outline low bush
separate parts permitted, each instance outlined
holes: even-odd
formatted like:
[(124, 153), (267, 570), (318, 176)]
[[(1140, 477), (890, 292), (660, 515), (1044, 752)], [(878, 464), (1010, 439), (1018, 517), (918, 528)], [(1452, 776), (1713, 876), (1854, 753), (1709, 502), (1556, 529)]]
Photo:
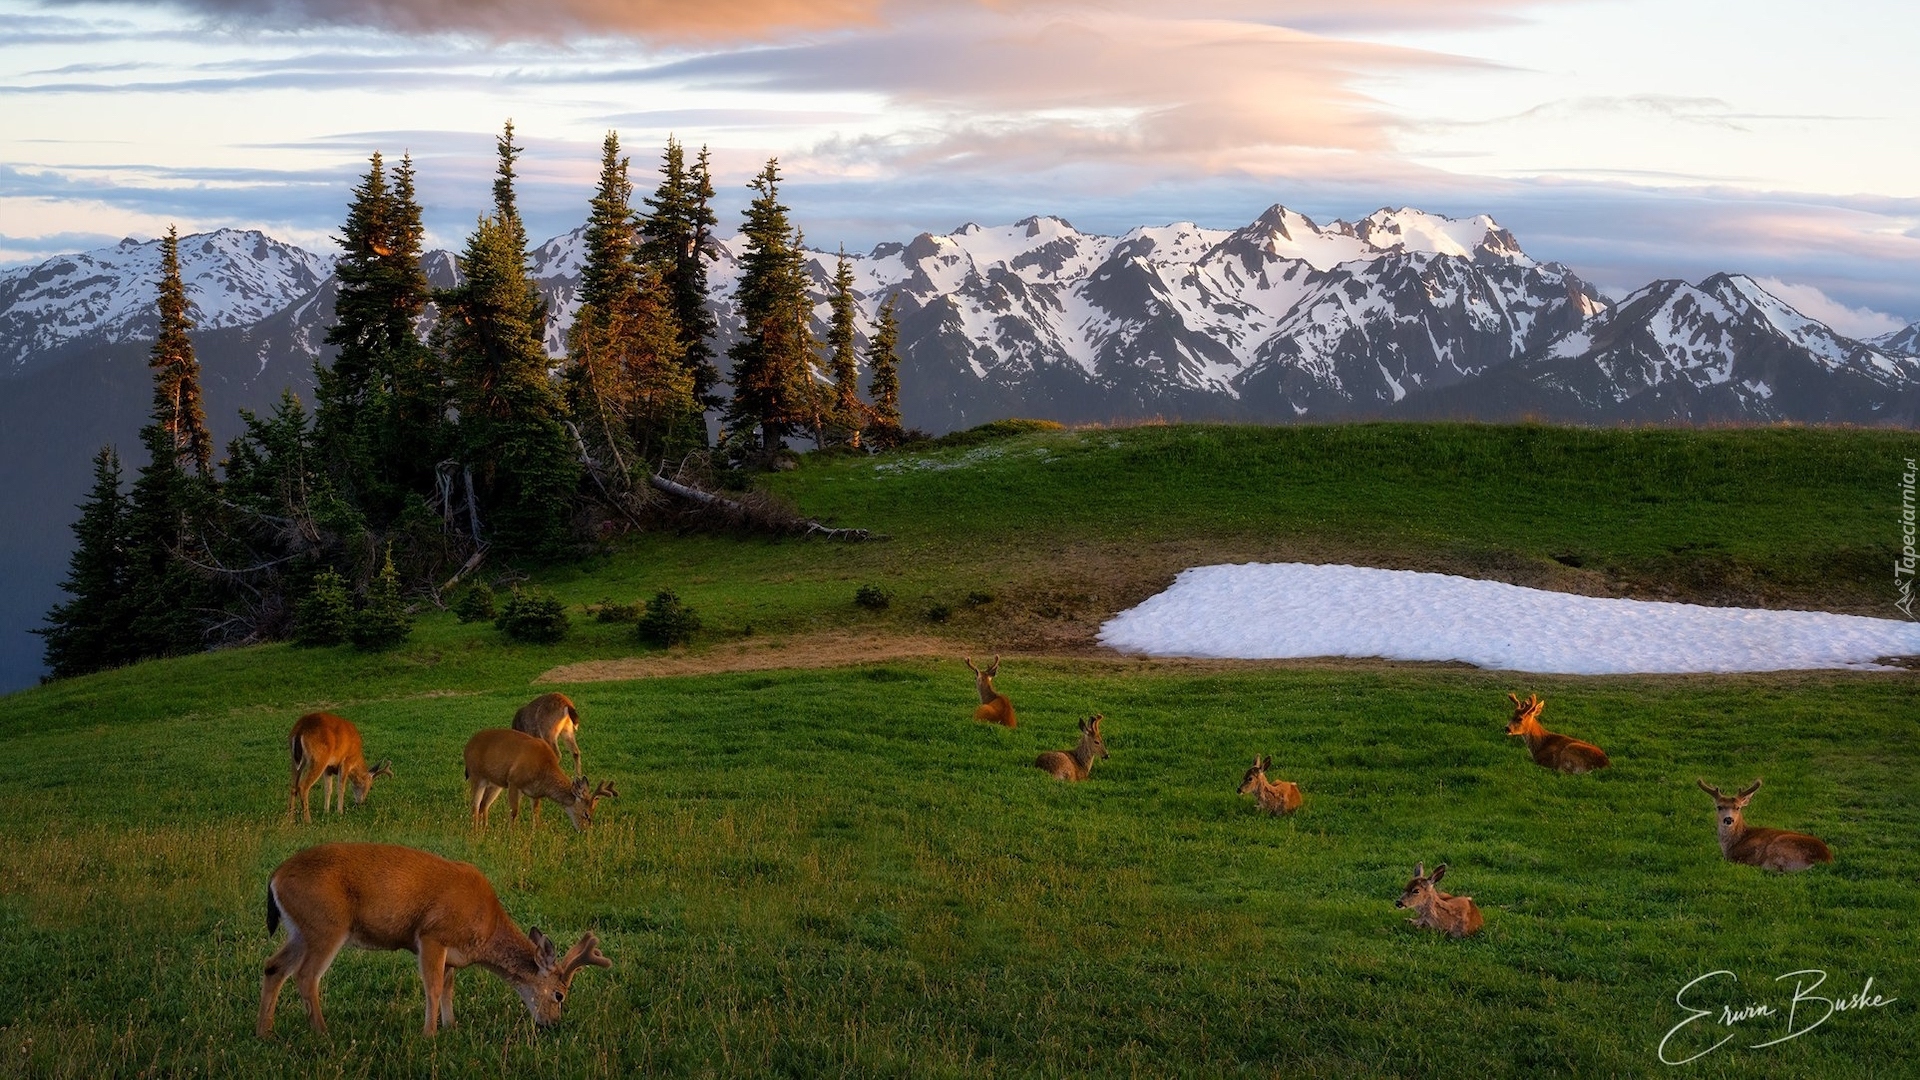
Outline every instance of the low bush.
[(644, 614), (638, 619), (636, 634), (642, 642), (659, 647), (667, 647), (688, 642), (701, 628), (701, 622), (696, 612), (684, 604), (673, 590), (662, 590), (646, 603)]
[(516, 588), (504, 604), (494, 623), (509, 639), (532, 644), (554, 644), (564, 640), (570, 629), (570, 622), (563, 603), (553, 596), (534, 590), (523, 590)]

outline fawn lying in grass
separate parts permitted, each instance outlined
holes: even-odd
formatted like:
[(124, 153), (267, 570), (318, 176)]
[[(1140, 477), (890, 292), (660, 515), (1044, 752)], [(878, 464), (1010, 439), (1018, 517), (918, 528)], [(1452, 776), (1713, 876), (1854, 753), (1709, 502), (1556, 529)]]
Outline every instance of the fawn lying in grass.
[(997, 653), (990, 667), (983, 671), (974, 665), (969, 656), (965, 661), (967, 667), (975, 673), (977, 690), (982, 704), (974, 711), (973, 718), (977, 721), (995, 723), (1011, 729), (1017, 727), (1017, 720), (1011, 701), (993, 687), (992, 680), (998, 673), (1001, 657)]
[(1087, 779), (1094, 757), (1105, 758), (1110, 756), (1103, 743), (1100, 728), (1103, 718), (1102, 714), (1095, 714), (1078, 722), (1081, 738), (1075, 748), (1069, 751), (1046, 751), (1037, 756), (1034, 764), (1057, 779), (1067, 782), (1076, 782)]
[(323, 813), (333, 805), (336, 775), (339, 780), (338, 813), (344, 813), (348, 789), (352, 786), (355, 805), (364, 803), (376, 778), (393, 776), (390, 763), (384, 760), (370, 771), (365, 764), (361, 736), (351, 721), (330, 713), (316, 712), (301, 717), (290, 732), (291, 782), (288, 812), (292, 815), (297, 803), (304, 821), (310, 822), (310, 791), (324, 777)]
[(1276, 783), (1268, 780), (1266, 773), (1273, 759), (1269, 755), (1263, 758), (1256, 757), (1253, 766), (1248, 769), (1238, 790), (1238, 794), (1255, 794), (1261, 809), (1271, 815), (1291, 814), (1302, 805), (1303, 797), (1297, 784), (1283, 780)]
[(603, 781), (598, 788), (592, 788), (586, 776), (569, 779), (561, 768), (556, 750), (538, 738), (512, 729), (487, 729), (473, 735), (464, 751), (465, 776), (469, 784), (469, 801), (474, 825), (485, 827), (490, 807), (503, 791), (509, 795), (511, 822), (516, 822), (523, 794), (533, 799), (535, 822), (537, 826), (540, 799), (549, 799), (564, 807), (577, 830), (583, 830), (591, 824), (593, 807), (600, 799), (618, 796), (611, 783)]
[(557, 756), (560, 742), (563, 738), (571, 750), (575, 775), (583, 775), (580, 751), (577, 740), (579, 714), (574, 704), (566, 695), (555, 692), (539, 696), (518, 710), (511, 725), (512, 729), (537, 737), (553, 748)]
[(286, 859), (269, 877), (265, 918), (270, 936), (284, 920), (288, 937), (266, 964), (256, 1031), (263, 1038), (271, 1033), (278, 994), (285, 980), (294, 975), (314, 1032), (326, 1032), (318, 983), (343, 945), (372, 950), (407, 950), (416, 953), (426, 998), (424, 1034), (435, 1035), (438, 1026), (453, 1026), (453, 978), (458, 968), (477, 963), (512, 984), (541, 1028), (557, 1023), (574, 974), (584, 966), (611, 967), (592, 932), (585, 933), (563, 959), (555, 961), (555, 944), (537, 928), (523, 936), (503, 909), (486, 877), (476, 867), (412, 848), (381, 844), (335, 843), (307, 848)]
[(1422, 862), (1416, 868), (1415, 876), (1406, 886), (1401, 897), (1394, 902), (1396, 907), (1413, 910), (1416, 914), (1410, 924), (1416, 927), (1437, 929), (1455, 938), (1470, 936), (1483, 928), (1484, 919), (1470, 896), (1453, 896), (1435, 887), (1448, 869), (1446, 864), (1439, 864), (1431, 875), (1427, 875)]
[(1816, 863), (1831, 863), (1834, 857), (1824, 842), (1811, 835), (1770, 828), (1751, 828), (1744, 821), (1744, 810), (1763, 782), (1758, 779), (1734, 796), (1729, 796), (1700, 778), (1697, 785), (1713, 797), (1716, 807), (1718, 837), (1725, 860), (1782, 872), (1789, 872), (1807, 869)]
[(1523, 740), (1537, 765), (1564, 773), (1577, 774), (1608, 767), (1610, 763), (1606, 753), (1597, 746), (1546, 730), (1538, 720), (1545, 703), (1533, 694), (1523, 703), (1516, 695), (1508, 693), (1516, 711), (1506, 730), (1508, 736), (1518, 736)]

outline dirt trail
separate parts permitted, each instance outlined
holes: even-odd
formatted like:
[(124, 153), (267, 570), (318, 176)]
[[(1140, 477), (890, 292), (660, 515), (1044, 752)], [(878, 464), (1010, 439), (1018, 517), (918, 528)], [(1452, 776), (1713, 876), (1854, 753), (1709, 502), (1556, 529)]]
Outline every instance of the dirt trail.
[(957, 659), (964, 654), (956, 642), (932, 636), (913, 636), (855, 631), (834, 631), (803, 635), (771, 635), (729, 642), (696, 652), (680, 652), (579, 662), (560, 666), (543, 673), (535, 683), (574, 683), (764, 670), (837, 667), (893, 660), (933, 657)]

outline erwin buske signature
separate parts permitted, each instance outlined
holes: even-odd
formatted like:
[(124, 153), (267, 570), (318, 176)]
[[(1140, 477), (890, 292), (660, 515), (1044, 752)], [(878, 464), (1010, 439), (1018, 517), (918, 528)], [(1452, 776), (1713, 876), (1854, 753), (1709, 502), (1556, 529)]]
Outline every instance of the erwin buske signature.
[[(1802, 969), (1776, 977), (1775, 982), (1794, 979), (1792, 997), (1782, 1005), (1751, 1001), (1739, 1005), (1723, 1004), (1716, 1010), (1697, 1003), (1706, 995), (1703, 990), (1689, 998), (1689, 992), (1707, 981), (1722, 978), (1737, 981), (1738, 977), (1728, 970), (1716, 970), (1696, 978), (1682, 986), (1673, 999), (1689, 1015), (1666, 1032), (1658, 1047), (1659, 1059), (1667, 1065), (1681, 1065), (1706, 1055), (1738, 1037), (1740, 1025), (1764, 1025), (1770, 1033), (1777, 1030), (1784, 1012), (1784, 1033), (1746, 1046), (1754, 1050), (1790, 1041), (1808, 1033), (1840, 1012), (1882, 1008), (1900, 1000), (1871, 993), (1875, 979), (1869, 976), (1859, 990), (1849, 996), (1834, 998), (1814, 994), (1828, 978), (1826, 970)], [(1711, 1037), (1713, 1025), (1728, 1030), (1728, 1034), (1697, 1052), (1679, 1058), (1669, 1057), (1669, 1043), (1696, 1023), (1707, 1025), (1706, 1037)]]

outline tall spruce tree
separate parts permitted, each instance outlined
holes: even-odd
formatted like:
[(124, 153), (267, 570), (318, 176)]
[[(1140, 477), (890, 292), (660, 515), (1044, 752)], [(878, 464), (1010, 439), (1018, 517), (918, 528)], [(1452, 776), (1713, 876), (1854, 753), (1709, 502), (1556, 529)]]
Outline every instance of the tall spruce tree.
[[(643, 263), (636, 235), (627, 160), (619, 155), (618, 135), (610, 132), (603, 143), (602, 168), (584, 236), (586, 252), (582, 273), (581, 303), (569, 332), (568, 407), (596, 458), (621, 486), (639, 466), (657, 461), (668, 453), (704, 445), (704, 427), (693, 394), (693, 380), (682, 364), (682, 348), (667, 289), (656, 267)], [(608, 477), (596, 475), (596, 482), (604, 487)]]
[(511, 555), (550, 559), (561, 554), (570, 538), (571, 504), (581, 478), (574, 445), (563, 424), (564, 404), (548, 372), (548, 359), (543, 347), (544, 307), (528, 275), (524, 233), (514, 208), (511, 124), (501, 139), (500, 168), (495, 184), (496, 216), (480, 219), (459, 262), (465, 279), (458, 287), (438, 293), (444, 331), (437, 335), (458, 416), (456, 450), (459, 460), (473, 471), (491, 535), (484, 538)]
[(44, 659), (53, 677), (62, 678), (121, 665), (136, 658), (129, 649), (128, 626), (131, 614), (126, 597), (128, 578), (128, 499), (121, 491), (121, 465), (117, 454), (110, 445), (101, 449), (94, 462), (94, 482), (73, 529), (77, 542), (60, 588), (72, 598), (49, 609), (45, 626), (34, 630), (44, 640)]
[(424, 230), (414, 192), (411, 158), (403, 158), (389, 187), (381, 154), (376, 152), (351, 204), (338, 241), (345, 252), (336, 265), (335, 321), (325, 339), (338, 350), (331, 367), (317, 367), (316, 437), (322, 453), (341, 490), (377, 528), (397, 518), (408, 499), (430, 489), (435, 465), (447, 439), (444, 430), (445, 394), (432, 357), (415, 328), (432, 294), (421, 261)]
[(782, 448), (786, 434), (810, 420), (811, 368), (814, 346), (810, 325), (811, 307), (800, 239), (787, 220), (788, 209), (778, 201), (778, 159), (771, 159), (748, 186), (757, 193), (744, 213), (742, 232), (747, 244), (735, 296), (743, 326), (739, 340), (728, 351), (733, 364), (733, 394), (727, 405), (727, 424), (736, 432), (758, 427), (760, 449), (768, 455)]
[(133, 484), (128, 515), (129, 648), (135, 657), (161, 656), (199, 650), (205, 643), (203, 628), (213, 605), (207, 581), (191, 562), (191, 554), (203, 548), (215, 508), (210, 471), (211, 437), (206, 428), (198, 382), (199, 368), (190, 339), (192, 327), (179, 265), (177, 231), (171, 228), (162, 245), (162, 277), (158, 285), (159, 330), (149, 359), (154, 381), (153, 412), (140, 434), (149, 459)]
[(850, 260), (843, 247), (839, 253), (830, 295), (829, 373), (835, 385), (829, 425), (834, 438), (854, 446), (860, 445), (864, 419), (864, 408), (858, 397), (858, 358), (856, 350), (857, 326), (857, 305), (853, 289), (854, 279)]
[(715, 192), (712, 185), (708, 150), (703, 146), (693, 167), (687, 167), (683, 146), (671, 136), (663, 155), (662, 179), (654, 195), (644, 201), (649, 210), (641, 222), (642, 258), (659, 274), (669, 295), (681, 345), (681, 363), (693, 380), (695, 395), (703, 410), (721, 404), (713, 389), (721, 382), (712, 343), (718, 327), (708, 305), (707, 265), (712, 256), (712, 232), (718, 221), (711, 205)]
[(868, 392), (874, 419), (874, 438), (884, 444), (897, 440), (902, 432), (902, 420), (899, 406), (898, 355), (898, 325), (894, 311), (895, 298), (889, 297), (880, 307), (866, 353), (866, 362), (870, 374)]

